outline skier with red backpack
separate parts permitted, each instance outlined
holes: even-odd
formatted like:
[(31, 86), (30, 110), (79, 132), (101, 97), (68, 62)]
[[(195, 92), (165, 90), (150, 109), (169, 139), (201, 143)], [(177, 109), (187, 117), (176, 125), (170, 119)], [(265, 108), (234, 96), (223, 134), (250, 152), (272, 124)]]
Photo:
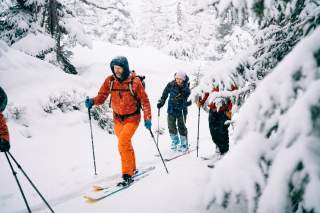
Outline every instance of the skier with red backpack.
[[(229, 124), (227, 121), (231, 120), (233, 103), (230, 98), (223, 97), (219, 97), (214, 100), (208, 101), (208, 96), (209, 98), (210, 93), (206, 92), (198, 99), (196, 103), (199, 108), (204, 106), (206, 102), (209, 111), (209, 115), (208, 119), (210, 132), (212, 139), (212, 141), (217, 145), (216, 154), (215, 158), (219, 159), (226, 154), (229, 150), (229, 129), (228, 131)], [(231, 85), (229, 89), (222, 88), (218, 85), (214, 85), (212, 89), (211, 93), (218, 93), (225, 90), (229, 91), (233, 91), (238, 89), (235, 85)]]
[(144, 114), (144, 124), (147, 129), (151, 129), (152, 122), (151, 121), (151, 109), (149, 99), (144, 87), (139, 77), (135, 73), (130, 71), (127, 58), (123, 56), (118, 56), (111, 60), (110, 67), (113, 74), (108, 76), (105, 80), (99, 91), (97, 96), (93, 98), (87, 98), (85, 101), (85, 106), (89, 109), (94, 105), (102, 105), (110, 94), (111, 98), (111, 106), (113, 110), (114, 131), (118, 139), (118, 148), (121, 158), (123, 183), (122, 181), (119, 185), (129, 185), (133, 180), (132, 176), (133, 176), (136, 170), (135, 154), (132, 145), (131, 139), (139, 125), (141, 117), (140, 111), (143, 110)]

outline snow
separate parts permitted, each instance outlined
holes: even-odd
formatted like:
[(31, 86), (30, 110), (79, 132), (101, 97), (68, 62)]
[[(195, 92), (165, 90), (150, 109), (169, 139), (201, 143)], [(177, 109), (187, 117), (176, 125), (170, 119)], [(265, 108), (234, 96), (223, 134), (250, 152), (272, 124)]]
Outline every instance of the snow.
[(28, 35), (16, 42), (11, 46), (13, 48), (21, 51), (32, 56), (36, 56), (40, 54), (41, 54), (42, 51), (50, 50), (48, 49), (54, 48), (55, 44), (55, 41), (50, 35), (46, 34), (35, 34), (29, 33)]
[(70, 36), (75, 38), (81, 45), (86, 46), (90, 48), (92, 47), (92, 43), (89, 37), (86, 35), (82, 26), (75, 18), (69, 18), (71, 17), (67, 18), (62, 19), (61, 23), (62, 24), (60, 25), (67, 29), (66, 30)]
[[(300, 193), (299, 208), (318, 209), (320, 201), (318, 192), (312, 189), (320, 187), (319, 174), (319, 146), (319, 116), (315, 113), (319, 108), (320, 99), (319, 68), (314, 55), (320, 48), (318, 41), (320, 37), (320, 29), (318, 28), (309, 36), (303, 39), (283, 61), (262, 81), (254, 92), (240, 109), (234, 121), (235, 125), (232, 137), (235, 144), (231, 152), (220, 161), (211, 177), (211, 185), (207, 193), (206, 204), (214, 202), (223, 203), (236, 198), (225, 199), (226, 194), (244, 195), (248, 201), (248, 212), (280, 212), (293, 211), (294, 205), (290, 199), (297, 199), (296, 193)], [(256, 171), (250, 171), (242, 173), (242, 168), (248, 166)], [(236, 158), (241, 153), (247, 153), (244, 157)], [(238, 171), (230, 177), (229, 171)], [(241, 147), (245, 147), (248, 143), (250, 146), (241, 151)], [(259, 200), (254, 199), (259, 196)], [(260, 141), (264, 143), (259, 145)]]
[[(151, 137), (142, 124), (138, 129), (133, 139), (133, 144), (135, 149), (138, 167), (143, 167), (154, 164), (157, 168), (146, 178), (125, 191), (102, 201), (94, 205), (85, 203), (82, 196), (89, 192), (93, 183), (100, 182), (120, 172), (120, 159), (117, 149), (116, 137), (105, 132), (93, 121), (94, 142), (98, 176), (94, 175), (90, 133), (87, 111), (82, 104), (86, 95), (94, 96), (106, 76), (110, 74), (109, 62), (115, 55), (127, 55), (131, 69), (135, 69), (137, 73), (146, 75), (146, 86), (152, 106), (156, 103), (167, 82), (173, 79), (174, 73), (179, 70), (184, 70), (190, 75), (193, 70), (193, 64), (173, 59), (149, 47), (138, 49), (118, 46), (94, 41), (92, 49), (78, 46), (74, 49), (74, 54), (73, 62), (81, 72), (79, 76), (69, 75), (50, 64), (27, 55), (17, 50), (1, 44), (0, 79), (1, 86), (8, 92), (9, 104), (4, 113), (8, 120), (11, 143), (11, 152), (56, 212), (99, 212), (103, 209), (112, 212), (126, 212), (130, 209), (137, 209), (141, 212), (206, 212), (202, 201), (204, 190), (207, 186), (208, 177), (210, 170), (206, 167), (207, 162), (197, 159), (196, 152), (166, 164), (169, 171), (167, 175), (159, 157), (155, 157), (157, 151)], [(26, 209), (5, 157), (0, 155), (1, 168), (0, 175), (2, 183), (0, 195), (1, 212), (25, 212)], [(50, 103), (50, 97), (62, 95), (66, 93), (80, 102), (80, 110), (67, 111), (63, 112), (58, 108), (49, 113), (44, 112), (43, 106)], [(20, 170), (15, 167), (20, 181), (33, 212), (48, 212), (44, 204), (26, 180)], [(199, 155), (209, 155), (215, 152), (209, 133), (207, 122), (207, 114), (201, 113), (200, 147)], [(165, 110), (161, 110), (160, 127), (165, 128), (165, 134), (160, 136), (160, 149), (164, 155), (169, 151), (169, 137), (167, 132), (166, 115)], [(197, 120), (197, 107), (191, 107), (188, 120), (189, 142), (195, 146), (197, 129), (192, 126)], [(157, 114), (153, 107), (153, 129), (157, 128)], [(146, 59), (150, 54), (154, 57)]]
[[(181, 9), (186, 10), (181, 20), (189, 23), (184, 30), (191, 33), (180, 43), (168, 43), (168, 36), (182, 37), (176, 22), (176, 1), (161, 6), (160, 1), (139, 1), (147, 10), (139, 11), (138, 6), (124, 4), (114, 0), (109, 5), (125, 9), (133, 7), (135, 19), (126, 18), (118, 20), (117, 11), (96, 10), (90, 6), (70, 3), (69, 7), (83, 15), (82, 19), (64, 17), (60, 21), (72, 37), (78, 40), (81, 45), (72, 47), (73, 56), (70, 61), (76, 66), (79, 75), (69, 75), (50, 63), (32, 57), (54, 46), (53, 40), (45, 34), (29, 34), (10, 47), (0, 40), (0, 84), (8, 94), (9, 103), (4, 113), (10, 130), (11, 152), (50, 203), (56, 212), (137, 212), (224, 212), (293, 212), (295, 207), (291, 199), (300, 199), (297, 212), (312, 211), (318, 212), (320, 208), (320, 182), (319, 107), (320, 99), (319, 62), (315, 58), (315, 53), (319, 54), (320, 27), (309, 36), (305, 38), (260, 82), (254, 79), (255, 72), (246, 72), (244, 78), (237, 74), (236, 67), (245, 60), (250, 60), (250, 53), (238, 50), (249, 49), (253, 43), (250, 31), (235, 26), (231, 35), (224, 35), (227, 51), (222, 53), (216, 51), (218, 39), (211, 34), (218, 33), (217, 20), (202, 22), (214, 16), (208, 11), (196, 17), (190, 15), (193, 11), (218, 1), (214, 0), (193, 1), (182, 5)], [(204, 75), (199, 86), (193, 89), (190, 99), (194, 100), (204, 92), (210, 92), (213, 86), (219, 86), (223, 91), (210, 95), (207, 102), (213, 102), (222, 97), (235, 97), (254, 88), (247, 82), (252, 78), (258, 85), (240, 109), (234, 108), (231, 129), (231, 147), (229, 153), (218, 162), (213, 170), (207, 168), (208, 162), (196, 158), (196, 152), (167, 163), (169, 174), (167, 174), (159, 157), (155, 157), (157, 150), (151, 137), (142, 122), (133, 139), (138, 167), (156, 166), (155, 170), (146, 178), (124, 191), (93, 205), (85, 203), (82, 196), (90, 192), (94, 183), (107, 183), (120, 172), (120, 160), (115, 136), (100, 128), (97, 121), (92, 122), (98, 176), (94, 175), (88, 112), (83, 103), (86, 96), (95, 96), (104, 79), (111, 74), (109, 64), (112, 58), (119, 55), (127, 56), (131, 69), (146, 77), (146, 89), (150, 99), (153, 113), (153, 130), (157, 130), (157, 120), (165, 131), (160, 137), (159, 147), (164, 156), (170, 155), (170, 139), (168, 134), (165, 107), (158, 118), (155, 106), (166, 84), (172, 80), (175, 72), (184, 70), (193, 81), (193, 74), (199, 71)], [(26, 208), (4, 154), (0, 154), (1, 170), (0, 212), (26, 212)], [(141, 45), (137, 48), (118, 46), (114, 44), (137, 46), (136, 27), (140, 29), (139, 34), (146, 45), (153, 45), (172, 54), (179, 54), (187, 50), (190, 44), (201, 44), (201, 55), (208, 59), (223, 54), (222, 60), (211, 62), (177, 60), (151, 47)], [(200, 122), (200, 156), (212, 155), (215, 151), (208, 128), (208, 115), (201, 110)], [(33, 212), (48, 212), (45, 206), (19, 169), (15, 167), (20, 181)], [(196, 145), (198, 110), (194, 105), (189, 108), (187, 123), (190, 143)], [(231, 3), (239, 9), (255, 4), (253, 0), (228, 0), (220, 2), (219, 9), (227, 9)], [(276, 17), (279, 11), (274, 9), (275, 1), (266, 1), (267, 12)], [(303, 11), (303, 15), (307, 16), (309, 11), (317, 13), (313, 3)], [(84, 31), (98, 34), (93, 37), (104, 41), (92, 41)], [(256, 39), (267, 37), (269, 31), (260, 31)], [(226, 91), (233, 83), (240, 87), (238, 91)], [(29, 0), (28, 3), (44, 4), (44, 0)], [(287, 6), (288, 14), (293, 5), (290, 1)], [(134, 26), (134, 20), (145, 20)], [(197, 18), (199, 23), (191, 23), (192, 18)], [(87, 25), (83, 28), (76, 22), (79, 21)], [(105, 1), (98, 0), (99, 5), (106, 5)], [(25, 22), (19, 22), (20, 26), (28, 27)], [(274, 25), (274, 30), (284, 30)]]
[[(261, 155), (265, 154), (268, 145), (265, 139), (260, 135), (253, 132), (247, 134), (246, 140), (237, 142), (240, 144), (231, 149), (230, 151), (221, 161), (216, 164), (215, 171), (211, 176), (204, 202), (204, 204), (208, 205), (207, 208), (210, 208), (213, 200), (221, 205), (223, 204), (225, 197), (225, 193), (233, 193), (230, 195), (235, 202), (237, 200), (237, 196), (244, 193), (249, 199), (248, 212), (252, 212), (256, 204), (250, 202), (253, 198), (257, 196), (256, 192), (251, 189), (255, 189), (255, 184), (264, 185), (264, 181), (263, 174), (260, 173), (259, 165), (257, 161)], [(230, 174), (231, 171), (235, 171), (236, 168), (237, 172), (233, 172)]]

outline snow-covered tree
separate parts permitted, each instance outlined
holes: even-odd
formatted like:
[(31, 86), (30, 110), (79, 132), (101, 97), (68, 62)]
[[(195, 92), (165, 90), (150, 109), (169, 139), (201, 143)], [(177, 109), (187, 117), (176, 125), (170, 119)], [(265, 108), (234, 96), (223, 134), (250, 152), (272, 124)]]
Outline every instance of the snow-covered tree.
[[(244, 84), (249, 81), (258, 83), (257, 88), (240, 109), (239, 114), (234, 117), (235, 125), (232, 141), (237, 145), (218, 163), (211, 176), (211, 181), (205, 204), (209, 210), (215, 202), (227, 207), (230, 202), (246, 201), (249, 212), (320, 212), (320, 194), (316, 189), (320, 187), (319, 166), (320, 139), (319, 128), (320, 121), (319, 112), (320, 105), (319, 86), (320, 68), (319, 58), (320, 48), (319, 44), (320, 34), (319, 27), (320, 21), (319, 4), (315, 1), (248, 1), (244, 0), (234, 1), (205, 1), (205, 5), (214, 5), (221, 14), (243, 24), (253, 18), (259, 23), (258, 33), (255, 37), (255, 45), (236, 63), (229, 65), (230, 72), (221, 77), (220, 85), (227, 85), (230, 80), (240, 79)], [(216, 96), (233, 97), (237, 99), (243, 88), (233, 93), (222, 92), (211, 96), (210, 101), (214, 101)], [(201, 87), (203, 91), (209, 91), (215, 82), (211, 81), (217, 76), (211, 75)]]
[(317, 190), (320, 186), (319, 168), (320, 136), (319, 132), (320, 126), (320, 86), (320, 65), (319, 60), (320, 46), (318, 41), (320, 37), (320, 31), (318, 29), (309, 36), (300, 42), (295, 48), (261, 83), (239, 111), (234, 132), (233, 139), (237, 144), (216, 167), (211, 177), (210, 188), (207, 193), (206, 204), (209, 209), (213, 202), (225, 205), (229, 202), (236, 201), (239, 197), (244, 196), (248, 203), (248, 212), (318, 212), (320, 208), (319, 191)]
[(134, 20), (131, 14), (128, 1), (124, 0), (119, 1), (119, 0), (106, 1), (98, 0), (94, 1), (82, 0), (65, 0), (65, 4), (71, 9), (76, 16), (78, 20), (84, 27), (87, 34), (94, 38), (112, 43), (117, 45), (136, 46), (137, 44), (137, 38)]
[(9, 3), (5, 1), (1, 3), (2, 8), (1, 13), (1, 28), (0, 39), (5, 41), (8, 44), (28, 54), (48, 61), (61, 67), (66, 73), (76, 74), (77, 72), (74, 66), (70, 63), (69, 59), (72, 53), (66, 50), (65, 46), (69, 44), (72, 40), (76, 40), (81, 44), (91, 46), (90, 42), (83, 33), (81, 26), (74, 20), (72, 12), (65, 7), (59, 0), (34, 0), (30, 1), (18, 0)]
[(167, 35), (174, 30), (173, 26), (175, 25), (177, 19), (176, 12), (176, 2), (171, 1), (164, 4), (164, 3), (158, 0), (145, 0), (147, 1), (142, 1), (140, 6), (141, 10), (141, 14), (137, 21), (138, 35), (139, 39), (143, 45), (152, 46), (161, 49), (165, 47), (169, 38), (170, 40), (170, 36)]
[(9, 45), (11, 45), (17, 41), (22, 38), (30, 31), (36, 30), (36, 26), (33, 24), (36, 18), (34, 12), (36, 8), (32, 5), (26, 4), (25, 1), (0, 1), (0, 39), (4, 41)]

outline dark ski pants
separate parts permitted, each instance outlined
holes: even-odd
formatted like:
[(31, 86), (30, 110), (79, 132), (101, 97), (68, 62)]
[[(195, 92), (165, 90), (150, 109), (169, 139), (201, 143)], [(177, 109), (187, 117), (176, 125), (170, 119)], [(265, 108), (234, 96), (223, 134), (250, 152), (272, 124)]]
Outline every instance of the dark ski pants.
[(181, 136), (187, 136), (187, 129), (185, 124), (186, 116), (187, 115), (182, 115), (182, 113), (177, 115), (169, 114), (168, 115), (167, 119), (168, 123), (168, 127), (170, 135), (177, 135), (178, 131), (180, 135)]
[(225, 123), (228, 119), (224, 112), (218, 112), (214, 110), (210, 109), (209, 114), (209, 125), (211, 136), (213, 141), (217, 146), (219, 150), (221, 155), (225, 154), (229, 149), (229, 145), (228, 126), (230, 125), (225, 125)]

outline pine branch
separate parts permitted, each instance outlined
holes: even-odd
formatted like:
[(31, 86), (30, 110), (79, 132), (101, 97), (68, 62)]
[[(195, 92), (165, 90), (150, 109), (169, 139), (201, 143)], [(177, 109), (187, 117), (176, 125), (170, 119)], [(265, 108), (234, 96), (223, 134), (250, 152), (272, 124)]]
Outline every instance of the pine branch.
[(191, 13), (192, 15), (196, 15), (207, 10), (209, 9), (207, 8), (214, 7), (216, 10), (217, 12), (218, 10), (216, 7), (216, 6), (219, 2), (219, 0), (213, 0), (212, 2), (208, 4), (204, 7), (202, 7), (196, 10)]
[(111, 10), (116, 10), (118, 11), (126, 17), (132, 19), (130, 13), (128, 11), (114, 7), (113, 6), (103, 7), (92, 2), (90, 2), (86, 0), (79, 0), (82, 2), (86, 4), (87, 5), (93, 6), (99, 9), (106, 10), (113, 9)]

